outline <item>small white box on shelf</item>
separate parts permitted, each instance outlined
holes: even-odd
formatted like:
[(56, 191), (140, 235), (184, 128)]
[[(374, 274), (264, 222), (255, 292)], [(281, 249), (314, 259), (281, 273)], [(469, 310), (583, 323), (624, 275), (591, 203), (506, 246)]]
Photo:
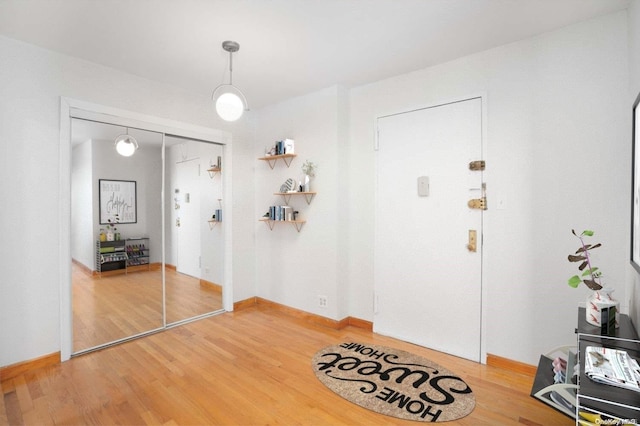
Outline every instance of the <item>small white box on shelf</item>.
[(292, 139), (285, 139), (283, 140), (284, 148), (284, 153), (287, 154), (294, 154), (294, 140)]

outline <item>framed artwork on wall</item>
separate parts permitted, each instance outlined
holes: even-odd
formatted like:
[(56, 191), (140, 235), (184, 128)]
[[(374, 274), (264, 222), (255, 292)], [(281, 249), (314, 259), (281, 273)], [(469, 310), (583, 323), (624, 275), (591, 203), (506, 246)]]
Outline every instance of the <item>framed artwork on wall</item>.
[(640, 273), (640, 169), (640, 106), (640, 93), (633, 104), (632, 115), (632, 204), (631, 227), (631, 262), (635, 269)]
[(137, 222), (137, 209), (136, 186), (136, 181), (113, 180), (99, 179), (99, 224), (117, 223), (124, 224)]

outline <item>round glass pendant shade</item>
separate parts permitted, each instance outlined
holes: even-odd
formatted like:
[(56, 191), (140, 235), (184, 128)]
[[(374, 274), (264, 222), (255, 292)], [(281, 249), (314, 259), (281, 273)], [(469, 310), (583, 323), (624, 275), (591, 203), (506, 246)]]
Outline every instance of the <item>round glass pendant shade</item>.
[(136, 139), (131, 136), (127, 135), (121, 135), (116, 138), (115, 143), (116, 151), (121, 155), (127, 157), (132, 156), (138, 148), (138, 144)]
[(227, 92), (218, 97), (215, 102), (217, 114), (225, 121), (236, 121), (242, 116), (245, 108), (243, 100), (237, 95), (235, 93)]

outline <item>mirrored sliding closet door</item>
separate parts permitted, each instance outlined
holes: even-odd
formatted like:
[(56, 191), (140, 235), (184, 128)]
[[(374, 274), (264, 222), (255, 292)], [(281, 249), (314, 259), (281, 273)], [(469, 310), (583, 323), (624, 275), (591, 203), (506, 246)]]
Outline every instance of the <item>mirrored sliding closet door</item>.
[[(222, 147), (215, 144), (178, 138), (155, 132), (74, 118), (72, 122), (71, 225), (73, 354), (78, 354), (147, 334), (177, 323), (220, 311), (222, 307), (223, 237), (221, 222), (222, 164)], [(119, 136), (134, 137), (137, 147), (129, 157), (116, 152), (115, 141)]]

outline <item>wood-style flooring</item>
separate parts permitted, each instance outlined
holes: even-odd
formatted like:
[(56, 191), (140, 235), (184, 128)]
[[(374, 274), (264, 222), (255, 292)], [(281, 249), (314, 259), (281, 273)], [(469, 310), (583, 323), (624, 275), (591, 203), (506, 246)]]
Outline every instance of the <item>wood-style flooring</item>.
[(476, 407), (468, 417), (447, 424), (466, 425), (573, 425), (573, 421), (529, 396), (532, 377), (454, 357), (351, 326), (338, 330), (318, 325), (261, 305), (200, 320), (132, 341), (74, 358), (64, 363), (24, 373), (0, 383), (0, 424), (19, 425), (87, 424), (116, 425), (413, 425), (417, 423), (384, 416), (350, 403), (321, 384), (312, 371), (311, 359), (320, 348), (343, 342), (361, 342), (393, 347), (423, 356), (456, 373), (470, 385), (476, 397)]
[[(162, 290), (162, 282), (161, 269), (113, 275), (93, 276), (74, 263), (72, 267), (73, 343), (74, 353), (83, 350), (159, 328), (163, 327)], [(199, 279), (176, 272), (175, 269), (166, 268), (165, 278), (166, 284), (166, 322), (169, 324), (221, 309), (222, 309), (221, 291), (217, 287), (201, 283)]]

